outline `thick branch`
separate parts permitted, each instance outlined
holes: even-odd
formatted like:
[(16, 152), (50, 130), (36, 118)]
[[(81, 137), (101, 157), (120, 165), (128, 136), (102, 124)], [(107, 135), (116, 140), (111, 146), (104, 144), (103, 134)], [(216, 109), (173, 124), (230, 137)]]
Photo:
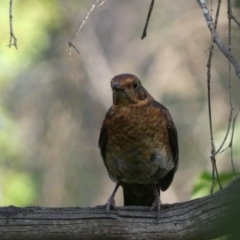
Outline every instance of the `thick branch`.
[(211, 239), (232, 233), (240, 226), (240, 178), (228, 187), (210, 196), (182, 203), (173, 204), (167, 209), (163, 209), (158, 224), (156, 221), (156, 212), (149, 212), (149, 208), (143, 207), (122, 207), (117, 211), (112, 211), (108, 216), (103, 209), (97, 208), (50, 208), (30, 207), (26, 208), (6, 207), (0, 208), (0, 240), (9, 239), (27, 240), (38, 239), (69, 239), (73, 240), (80, 239), (106, 239), (104, 240), (113, 239), (137, 239), (141, 240), (146, 239), (163, 239), (176, 240)]

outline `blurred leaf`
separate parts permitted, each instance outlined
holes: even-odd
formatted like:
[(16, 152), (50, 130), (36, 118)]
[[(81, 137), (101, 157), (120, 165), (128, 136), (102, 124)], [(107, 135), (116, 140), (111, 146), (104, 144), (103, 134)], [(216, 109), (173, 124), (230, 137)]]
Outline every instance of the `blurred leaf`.
[(30, 173), (22, 172), (29, 160), (27, 150), (19, 138), (15, 123), (10, 119), (7, 113), (4, 108), (0, 107), (0, 153), (1, 151), (0, 160), (0, 205), (11, 205), (24, 206), (32, 204), (35, 197), (35, 191), (36, 187)]
[(0, 106), (0, 151), (1, 153), (0, 158), (1, 168), (7, 166), (14, 164), (19, 165), (18, 162), (21, 166), (27, 159), (27, 149), (25, 148), (18, 135), (17, 129), (14, 122), (9, 117), (6, 111)]
[(63, 15), (60, 6), (56, 0), (49, 1), (45, 0), (33, 2), (29, 0), (23, 0), (19, 2), (17, 1), (13, 3), (13, 26), (14, 32), (18, 40), (18, 48), (17, 52), (13, 46), (10, 50), (7, 46), (9, 43), (9, 1), (2, 1), (1, 3), (0, 14), (3, 20), (0, 23), (1, 32), (0, 47), (1, 56), (5, 56), (0, 58), (0, 65), (2, 66), (0, 74), (0, 87), (4, 86), (18, 74), (20, 70), (24, 69), (26, 67), (36, 58), (43, 54), (43, 52), (50, 44), (48, 29), (56, 29), (62, 22)]
[[(0, 22), (2, 38), (0, 40), (0, 51), (1, 55), (0, 60), (1, 69), (0, 76), (0, 82), (1, 100), (6, 101), (5, 97), (13, 90), (15, 82), (10, 85), (13, 79), (36, 59), (41, 60), (50, 43), (50, 31), (52, 32), (60, 26), (64, 17), (63, 9), (57, 0), (48, 1), (48, 0), (33, 2), (29, 0), (21, 0), (13, 3), (13, 29), (18, 41), (18, 51), (14, 47), (10, 48), (6, 47), (9, 43), (9, 1), (2, 1), (0, 12), (3, 21)], [(36, 187), (35, 176), (29, 171), (32, 167), (29, 161), (29, 153), (31, 150), (26, 147), (26, 142), (24, 142), (22, 133), (23, 131), (2, 106), (2, 101), (0, 104), (0, 192), (0, 205), (12, 205), (22, 206), (31, 205), (37, 196)]]
[[(191, 197), (191, 199), (199, 198), (205, 196), (209, 195), (211, 189), (212, 181), (212, 173), (208, 171), (203, 171), (197, 179), (195, 184), (194, 185)], [(220, 181), (223, 187), (224, 186), (225, 186), (233, 180), (234, 180), (235, 177), (233, 173), (231, 172), (224, 172), (219, 174)], [(216, 179), (215, 181), (214, 188), (214, 192), (219, 190), (218, 183)]]
[(1, 187), (0, 204), (3, 205), (8, 205), (25, 206), (30, 205), (34, 202), (36, 194), (36, 187), (32, 177), (27, 173), (10, 170), (11, 171), (4, 171), (1, 175)]

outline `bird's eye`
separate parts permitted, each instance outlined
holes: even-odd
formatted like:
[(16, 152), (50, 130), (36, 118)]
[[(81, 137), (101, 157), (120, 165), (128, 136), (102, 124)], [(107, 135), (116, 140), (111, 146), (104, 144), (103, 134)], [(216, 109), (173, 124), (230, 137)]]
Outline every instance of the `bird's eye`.
[(138, 83), (136, 82), (133, 83), (133, 87), (135, 90), (138, 86)]

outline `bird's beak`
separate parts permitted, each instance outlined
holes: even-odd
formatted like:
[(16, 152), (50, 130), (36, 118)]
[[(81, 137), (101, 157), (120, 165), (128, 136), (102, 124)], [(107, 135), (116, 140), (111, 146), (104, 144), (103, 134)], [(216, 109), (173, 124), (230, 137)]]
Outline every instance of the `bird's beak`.
[(111, 85), (112, 89), (117, 90), (122, 90), (123, 92), (124, 88), (121, 84), (120, 84), (116, 82), (115, 82), (111, 83)]

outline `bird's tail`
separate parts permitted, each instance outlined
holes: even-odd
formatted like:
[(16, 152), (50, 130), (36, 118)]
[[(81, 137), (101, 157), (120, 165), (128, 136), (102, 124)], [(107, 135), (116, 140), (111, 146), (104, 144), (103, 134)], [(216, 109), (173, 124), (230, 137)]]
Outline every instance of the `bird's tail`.
[(132, 184), (125, 184), (125, 183), (121, 186), (123, 186), (124, 206), (152, 206), (152, 204), (155, 198), (154, 190), (152, 186), (152, 185)]

